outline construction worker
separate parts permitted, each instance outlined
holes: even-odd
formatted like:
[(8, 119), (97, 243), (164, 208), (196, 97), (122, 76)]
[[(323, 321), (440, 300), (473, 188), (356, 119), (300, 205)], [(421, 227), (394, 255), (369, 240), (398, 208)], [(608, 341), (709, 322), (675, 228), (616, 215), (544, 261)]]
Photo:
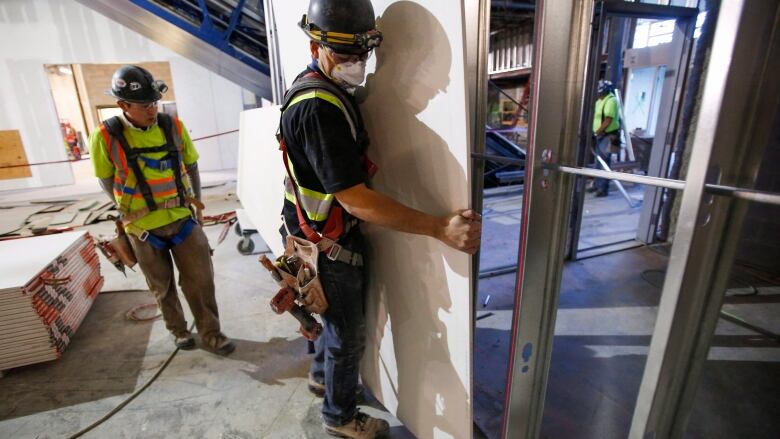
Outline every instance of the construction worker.
[(445, 217), (435, 217), (408, 207), (366, 186), (366, 182), (376, 168), (366, 156), (368, 140), (360, 113), (352, 94), (365, 79), (366, 60), (382, 41), (382, 35), (375, 27), (374, 10), (369, 0), (311, 0), (308, 11), (299, 24), (310, 39), (309, 50), (312, 60), (286, 93), (280, 125), (281, 143), (287, 175), (282, 235), (289, 233), (316, 243), (320, 249), (319, 273), (329, 305), (323, 316), (323, 332), (318, 340), (309, 376), (309, 390), (323, 398), (323, 428), (331, 435), (350, 438), (372, 438), (388, 431), (388, 423), (359, 412), (356, 405), (359, 365), (365, 348), (366, 326), (365, 320), (364, 243), (358, 223), (362, 220), (399, 231), (430, 236), (466, 253), (475, 254), (480, 244), (481, 216), (472, 210), (459, 211)]
[[(596, 151), (604, 160), (609, 167), (611, 164), (611, 157), (613, 153), (619, 152), (621, 144), (620, 135), (620, 126), (619, 109), (617, 99), (614, 94), (614, 86), (610, 81), (604, 80), (600, 80), (598, 84), (598, 98), (595, 104), (593, 124), (593, 132), (596, 139)], [(597, 178), (594, 182), (593, 187), (597, 197), (604, 197), (608, 195), (610, 180), (601, 178)]]
[(163, 81), (156, 81), (146, 69), (127, 64), (114, 72), (111, 89), (106, 93), (116, 98), (123, 113), (101, 123), (90, 136), (90, 151), (95, 173), (103, 189), (117, 205), (139, 265), (158, 304), (168, 329), (174, 337), (175, 345), (182, 350), (195, 348), (195, 341), (187, 326), (177, 292), (173, 262), (179, 270), (179, 284), (189, 305), (202, 343), (218, 354), (227, 355), (235, 349), (234, 344), (221, 332), (215, 293), (214, 274), (209, 244), (201, 227), (202, 219), (201, 189), (197, 161), (199, 156), (182, 121), (157, 111), (157, 103), (168, 88)]

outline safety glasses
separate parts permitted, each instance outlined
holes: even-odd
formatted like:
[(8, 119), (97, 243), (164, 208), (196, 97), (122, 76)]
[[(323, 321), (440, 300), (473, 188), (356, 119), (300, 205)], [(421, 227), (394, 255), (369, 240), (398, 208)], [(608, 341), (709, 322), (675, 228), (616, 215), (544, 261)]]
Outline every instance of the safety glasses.
[(147, 111), (153, 108), (157, 108), (158, 101), (156, 101), (148, 103), (140, 104), (142, 103), (132, 103), (125, 101), (123, 101), (130, 105), (143, 110)]
[(373, 49), (369, 49), (369, 50), (360, 54), (356, 54), (338, 53), (332, 49), (326, 46), (320, 46), (326, 48), (326, 49), (337, 63), (345, 63), (350, 62), (354, 63), (363, 61), (364, 62), (368, 60), (373, 54)]

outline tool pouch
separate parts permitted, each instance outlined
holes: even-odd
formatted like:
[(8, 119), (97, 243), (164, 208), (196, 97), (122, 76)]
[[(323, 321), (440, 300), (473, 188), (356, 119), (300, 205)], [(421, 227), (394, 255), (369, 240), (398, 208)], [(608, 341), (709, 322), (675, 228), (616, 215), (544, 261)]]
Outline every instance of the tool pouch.
[(129, 268), (133, 267), (138, 263), (128, 238), (126, 234), (120, 233), (118, 236), (111, 240), (110, 244), (113, 248), (122, 263)]
[[(322, 314), (327, 310), (328, 304), (321, 281), (318, 274), (318, 262), (319, 250), (316, 244), (302, 238), (288, 235), (285, 256), (297, 256), (302, 262), (297, 274), (293, 275), (282, 270), (279, 271), (285, 284), (298, 293), (298, 299), (301, 303), (306, 311), (319, 314)], [(308, 268), (309, 275), (307, 278), (305, 268)]]

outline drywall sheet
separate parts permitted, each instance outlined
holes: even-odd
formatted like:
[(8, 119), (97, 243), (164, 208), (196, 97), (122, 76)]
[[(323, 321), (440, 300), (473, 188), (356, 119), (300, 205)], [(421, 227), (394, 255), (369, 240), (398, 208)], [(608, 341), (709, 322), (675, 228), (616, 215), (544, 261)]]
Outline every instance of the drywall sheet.
[(9, 288), (22, 287), (34, 276), (44, 268), (52, 261), (80, 239), (83, 239), (85, 232), (68, 232), (55, 234), (32, 238), (34, 242), (30, 239), (17, 239), (0, 242), (0, 253), (3, 263), (0, 267), (0, 290), (4, 290)]
[(276, 257), (281, 255), (284, 249), (279, 231), (282, 224), (281, 215), (284, 199), (284, 169), (278, 143), (275, 136), (279, 124), (280, 106), (271, 106), (241, 112), (239, 138), (239, 156), (237, 190), (238, 197), (247, 214), (260, 235)]
[[(380, 167), (372, 184), (374, 188), (420, 210), (440, 215), (469, 206), (469, 130), (464, 29), (466, 25), (463, 2), (434, 0), (402, 1), (372, 0), (380, 28), (386, 39), (370, 61), (366, 100), (361, 106), (371, 139), (369, 155)], [(434, 239), (400, 233), (364, 225), (369, 244), (370, 289), (367, 308), (368, 344), (362, 368), (363, 383), (420, 438), (470, 437), (472, 427), (471, 404), (471, 324), (470, 257), (447, 247)], [(284, 76), (288, 86), (309, 61), (308, 41), (296, 25), (306, 11), (308, 2), (285, 2), (276, 0), (274, 4)]]

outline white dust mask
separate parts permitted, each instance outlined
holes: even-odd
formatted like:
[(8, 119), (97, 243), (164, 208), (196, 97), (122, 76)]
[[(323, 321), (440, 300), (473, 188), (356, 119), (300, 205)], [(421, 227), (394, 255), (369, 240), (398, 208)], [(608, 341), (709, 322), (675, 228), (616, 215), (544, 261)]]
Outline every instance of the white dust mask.
[(357, 62), (349, 62), (337, 64), (334, 66), (331, 72), (331, 77), (338, 82), (342, 83), (347, 89), (351, 91), (364, 82), (366, 74), (366, 61), (359, 61)]

